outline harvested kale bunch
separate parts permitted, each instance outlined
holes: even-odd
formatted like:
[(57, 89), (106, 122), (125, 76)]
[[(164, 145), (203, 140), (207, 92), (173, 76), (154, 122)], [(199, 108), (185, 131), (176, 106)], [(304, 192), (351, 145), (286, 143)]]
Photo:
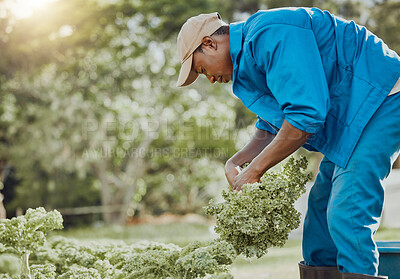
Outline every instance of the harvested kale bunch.
[(220, 235), (220, 238), (232, 244), (238, 254), (243, 254), (247, 257), (261, 257), (267, 253), (267, 249), (274, 246), (282, 247), (288, 238), (289, 232), (298, 227), (300, 223), (300, 214), (294, 207), (294, 203), (305, 191), (305, 183), (311, 179), (311, 174), (306, 172), (308, 163), (306, 158), (294, 159), (292, 156), (283, 167), (281, 171), (275, 172), (271, 171), (264, 174), (259, 183), (247, 184), (243, 185), (241, 191), (225, 190), (222, 194), (225, 201), (221, 203), (215, 203), (212, 199), (209, 205), (205, 207), (206, 214), (214, 216), (217, 222), (214, 230)]

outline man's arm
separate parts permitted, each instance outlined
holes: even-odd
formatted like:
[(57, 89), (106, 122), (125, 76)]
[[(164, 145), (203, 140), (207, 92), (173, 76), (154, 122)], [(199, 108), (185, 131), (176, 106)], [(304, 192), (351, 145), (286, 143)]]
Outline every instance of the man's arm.
[(239, 151), (234, 155), (226, 162), (225, 169), (225, 174), (230, 185), (233, 186), (235, 177), (238, 175), (238, 171), (236, 169), (237, 166), (241, 166), (245, 163), (250, 162), (269, 144), (271, 143), (275, 136), (275, 135), (267, 131), (256, 128), (256, 130), (253, 136), (249, 142)]
[(264, 148), (259, 155), (255, 157), (247, 168), (246, 168), (235, 177), (233, 187), (234, 190), (240, 190), (243, 184), (258, 182), (264, 173), (269, 169), (287, 157), (303, 145), (309, 138), (312, 134), (303, 131), (291, 125), (288, 121), (284, 120), (281, 129), (271, 143)]

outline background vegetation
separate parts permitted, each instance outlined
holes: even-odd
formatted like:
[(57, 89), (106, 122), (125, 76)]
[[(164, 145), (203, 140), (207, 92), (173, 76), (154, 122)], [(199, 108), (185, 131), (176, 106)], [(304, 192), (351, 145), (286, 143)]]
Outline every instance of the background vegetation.
[[(400, 30), (397, 25), (400, 14), (400, 2), (393, 0), (374, 1), (338, 0), (224, 0), (153, 0), (67, 0), (49, 1), (41, 6), (31, 4), (37, 0), (2, 0), (0, 4), (0, 159), (1, 187), (8, 218), (14, 216), (17, 210), (40, 206), (60, 209), (64, 216), (66, 226), (97, 221), (122, 224), (136, 216), (169, 212), (176, 214), (201, 213), (202, 207), (226, 185), (223, 168), (224, 162), (244, 144), (252, 133), (255, 119), (231, 93), (230, 85), (209, 85), (204, 78), (189, 88), (179, 89), (175, 87), (179, 66), (176, 50), (176, 34), (187, 18), (198, 14), (219, 11), (226, 22), (242, 20), (259, 9), (287, 6), (316, 6), (367, 26), (386, 41), (391, 48), (400, 53)], [(71, 216), (61, 209), (89, 206), (88, 210), (97, 214)]]

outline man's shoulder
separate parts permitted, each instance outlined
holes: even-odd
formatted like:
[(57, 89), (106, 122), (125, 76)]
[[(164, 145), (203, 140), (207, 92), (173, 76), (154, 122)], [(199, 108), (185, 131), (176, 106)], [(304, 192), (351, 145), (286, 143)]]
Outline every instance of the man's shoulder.
[(254, 14), (246, 20), (243, 29), (245, 33), (250, 35), (258, 32), (259, 31), (272, 25), (283, 25), (294, 26), (304, 28), (311, 29), (311, 25), (312, 15), (316, 12), (322, 12), (317, 9), (303, 8), (278, 8), (280, 9), (261, 10)]

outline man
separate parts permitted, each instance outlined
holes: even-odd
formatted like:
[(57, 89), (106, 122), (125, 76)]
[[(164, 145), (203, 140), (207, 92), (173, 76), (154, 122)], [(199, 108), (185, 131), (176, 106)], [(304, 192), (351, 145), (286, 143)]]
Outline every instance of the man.
[[(400, 94), (394, 94), (400, 91), (400, 57), (367, 29), (354, 23), (315, 8), (290, 8), (260, 11), (244, 22), (227, 25), (222, 21), (218, 13), (204, 14), (191, 18), (183, 25), (178, 37), (178, 50), (182, 65), (177, 85), (185, 86), (194, 82), (200, 74), (204, 74), (212, 83), (233, 81), (233, 92), (258, 118), (255, 134), (248, 144), (227, 161), (225, 168), (228, 181), (234, 189), (239, 190), (243, 184), (257, 182), (266, 171), (302, 146), (309, 150), (318, 151), (324, 154), (316, 180), (310, 192), (308, 210), (304, 224), (303, 247), (304, 262), (299, 263), (301, 278), (387, 278), (378, 274), (378, 253), (373, 237), (378, 228), (383, 206), (384, 193), (381, 182), (388, 175), (400, 149)], [(252, 163), (239, 174), (235, 168), (247, 162)]]

